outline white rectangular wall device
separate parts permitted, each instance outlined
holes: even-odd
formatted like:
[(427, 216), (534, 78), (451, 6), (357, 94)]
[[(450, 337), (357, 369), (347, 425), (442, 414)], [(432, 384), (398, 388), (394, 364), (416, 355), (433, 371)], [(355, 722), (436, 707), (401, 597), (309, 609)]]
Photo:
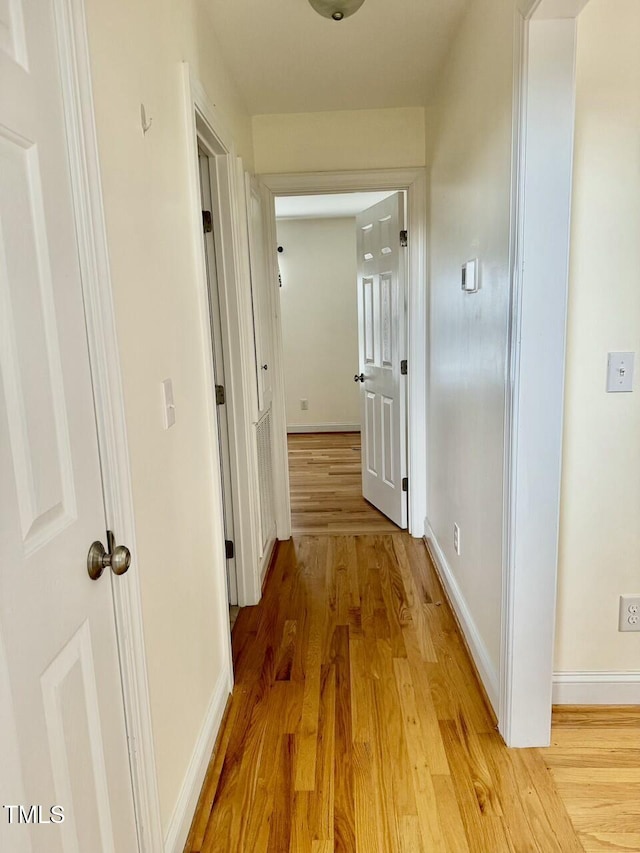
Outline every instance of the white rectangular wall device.
[(634, 352), (610, 352), (608, 356), (607, 379), (607, 392), (631, 392), (633, 388)]
[(162, 382), (163, 408), (163, 424), (165, 431), (174, 425), (176, 420), (172, 381), (171, 379), (167, 379)]
[(464, 292), (470, 293), (477, 292), (479, 287), (478, 274), (478, 258), (467, 261), (462, 267), (461, 287)]

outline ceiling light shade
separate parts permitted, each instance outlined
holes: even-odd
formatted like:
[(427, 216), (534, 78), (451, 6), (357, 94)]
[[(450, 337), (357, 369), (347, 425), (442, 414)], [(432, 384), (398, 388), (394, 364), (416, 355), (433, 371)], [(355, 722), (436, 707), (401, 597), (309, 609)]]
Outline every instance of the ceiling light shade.
[(350, 16), (356, 12), (363, 4), (365, 0), (309, 0), (310, 5), (322, 16), (338, 21)]

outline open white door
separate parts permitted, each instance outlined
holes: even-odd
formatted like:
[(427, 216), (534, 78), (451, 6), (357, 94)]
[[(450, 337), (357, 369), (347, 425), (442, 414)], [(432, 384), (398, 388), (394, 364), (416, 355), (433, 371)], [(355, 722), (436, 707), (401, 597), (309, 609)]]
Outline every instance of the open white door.
[(86, 557), (93, 539), (105, 541), (105, 515), (65, 127), (57, 36), (51, 4), (4, 3), (0, 15), (0, 253), (0, 756), (0, 849), (8, 851), (127, 853), (138, 850), (111, 583), (128, 583), (106, 568), (99, 581), (89, 579)]
[(354, 378), (361, 383), (362, 479), (363, 496), (400, 527), (407, 528), (407, 503), (406, 378), (402, 363), (406, 356), (405, 266), (401, 236), (404, 226), (404, 199), (402, 193), (396, 193), (357, 216), (358, 283), (359, 371)]
[(266, 570), (267, 564), (277, 532), (274, 495), (273, 434), (274, 363), (273, 330), (273, 298), (266, 242), (267, 226), (261, 184), (256, 177), (247, 174), (245, 179), (251, 280), (251, 288), (257, 388), (257, 420), (255, 426), (255, 440), (260, 506), (260, 517), (261, 573)]
[(271, 406), (273, 396), (272, 331), (272, 308), (269, 296), (268, 267), (265, 252), (265, 228), (260, 185), (254, 176), (246, 175), (246, 189), (251, 279), (251, 286), (255, 343), (258, 408), (259, 415), (265, 413)]

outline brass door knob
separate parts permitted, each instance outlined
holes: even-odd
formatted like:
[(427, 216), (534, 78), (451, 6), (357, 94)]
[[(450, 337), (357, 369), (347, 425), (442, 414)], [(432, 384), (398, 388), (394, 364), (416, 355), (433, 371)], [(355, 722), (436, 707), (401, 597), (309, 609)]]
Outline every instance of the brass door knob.
[(109, 554), (103, 545), (100, 541), (94, 541), (89, 550), (87, 560), (87, 568), (89, 576), (93, 580), (98, 580), (106, 567), (110, 567), (113, 573), (117, 575), (122, 575), (127, 572), (131, 564), (131, 554), (128, 548), (122, 545), (114, 547), (114, 538), (110, 531), (108, 531), (108, 544), (110, 548)]

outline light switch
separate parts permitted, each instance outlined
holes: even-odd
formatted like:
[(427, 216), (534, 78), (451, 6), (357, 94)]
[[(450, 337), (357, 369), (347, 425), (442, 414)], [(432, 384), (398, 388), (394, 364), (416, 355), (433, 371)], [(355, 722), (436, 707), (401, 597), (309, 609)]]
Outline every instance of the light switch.
[(634, 352), (610, 352), (608, 356), (607, 383), (607, 392), (631, 392), (633, 388)]
[(176, 418), (172, 383), (172, 379), (167, 379), (162, 382), (163, 405), (164, 421), (164, 430), (168, 429), (175, 424)]
[(477, 291), (479, 286), (478, 279), (478, 259), (472, 259), (465, 263), (462, 268), (461, 287), (464, 292), (472, 293)]

